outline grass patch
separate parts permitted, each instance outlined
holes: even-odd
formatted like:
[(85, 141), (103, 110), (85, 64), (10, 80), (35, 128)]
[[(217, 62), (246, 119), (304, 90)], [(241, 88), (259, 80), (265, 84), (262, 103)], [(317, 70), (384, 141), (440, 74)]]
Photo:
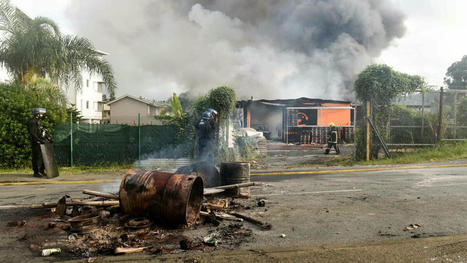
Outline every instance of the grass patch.
[(328, 161), (334, 165), (341, 165), (345, 166), (360, 165), (373, 165), (396, 164), (422, 163), (440, 161), (445, 161), (463, 159), (467, 159), (467, 142), (443, 142), (432, 147), (415, 150), (411, 152), (399, 153), (391, 153), (393, 157), (391, 158), (387, 158), (367, 161), (355, 161), (351, 159), (351, 157), (335, 159)]
[[(96, 166), (86, 166), (64, 167), (59, 167), (59, 174), (80, 174), (98, 172), (119, 172), (127, 170), (133, 167), (131, 164), (126, 164), (122, 165), (118, 165)], [(33, 174), (32, 168), (21, 168), (15, 169), (5, 168), (0, 169), (0, 174)]]

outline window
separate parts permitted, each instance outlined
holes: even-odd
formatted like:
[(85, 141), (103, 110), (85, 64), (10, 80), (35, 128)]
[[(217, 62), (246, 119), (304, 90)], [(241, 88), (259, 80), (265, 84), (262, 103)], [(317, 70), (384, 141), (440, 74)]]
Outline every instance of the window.
[(97, 91), (99, 92), (103, 92), (103, 82), (98, 82), (97, 85)]
[(86, 109), (89, 109), (89, 101), (86, 101)]

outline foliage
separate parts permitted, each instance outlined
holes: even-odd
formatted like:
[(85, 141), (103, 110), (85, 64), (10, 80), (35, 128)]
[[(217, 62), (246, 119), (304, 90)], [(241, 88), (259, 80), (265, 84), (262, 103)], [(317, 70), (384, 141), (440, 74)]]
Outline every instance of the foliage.
[(185, 144), (185, 149), (191, 153), (193, 148), (193, 140), (186, 140), (189, 138), (194, 138), (194, 125), (193, 118), (192, 114), (184, 112), (180, 101), (174, 92), (170, 100), (171, 110), (170, 114), (163, 110), (159, 115), (155, 116), (155, 118), (162, 121), (164, 125), (169, 125), (174, 127), (176, 131), (175, 144)]
[(198, 121), (200, 118), (203, 112), (207, 110), (207, 109), (211, 107), (209, 97), (207, 96), (202, 96), (195, 99), (192, 106), (193, 110), (193, 116), (195, 121)]
[(181, 105), (180, 101), (176, 95), (176, 93), (173, 93), (173, 95), (171, 99), (170, 98), (170, 102), (172, 113), (172, 115), (176, 118), (181, 118), (181, 117), (183, 113), (182, 105)]
[(258, 146), (258, 139), (257, 137), (245, 136), (237, 136), (235, 140), (235, 147), (240, 157), (240, 161), (250, 161), (256, 159), (259, 155), (258, 150), (257, 152)]
[(368, 164), (395, 164), (414, 163), (418, 163), (440, 161), (455, 160), (467, 158), (467, 142), (458, 142), (456, 143), (443, 143), (437, 144), (433, 147), (420, 149), (415, 150), (411, 152), (406, 152), (398, 154), (392, 154), (395, 156), (391, 159), (373, 160)]
[(459, 123), (464, 126), (467, 126), (467, 97), (462, 97), (464, 98), (460, 99), (457, 105), (457, 123)]
[(42, 122), (45, 127), (52, 133), (54, 125), (58, 122), (64, 121), (67, 119), (69, 112), (65, 105), (65, 97), (59, 88), (49, 83), (43, 78), (25, 86), (17, 82), (10, 84), (0, 84), (0, 121), (0, 167), (24, 167), (29, 165), (30, 155), (31, 151), (27, 126), (27, 122), (32, 116), (31, 110), (36, 107), (44, 107), (47, 111)]
[[(416, 143), (435, 143), (437, 132), (437, 123), (438, 117), (436, 113), (430, 113), (424, 112), (424, 126), (423, 139), (421, 134), (421, 128), (410, 128), (406, 127), (402, 128), (391, 128), (390, 141), (394, 143), (407, 143), (411, 144)], [(391, 126), (420, 126), (422, 123), (422, 117), (421, 112), (407, 107), (402, 105), (393, 105), (391, 108), (391, 115), (392, 117)]]
[(459, 61), (453, 63), (447, 70), (444, 80), (445, 84), (447, 84), (450, 89), (467, 89), (467, 55), (466, 55)]
[(20, 10), (11, 6), (8, 0), (0, 0), (0, 31), (2, 31), (4, 37), (0, 47), (0, 62), (4, 63), (5, 67), (17, 80), (21, 80), (22, 83), (26, 83), (25, 75), (32, 72), (42, 77), (47, 77), (51, 79), (53, 83), (57, 84), (61, 82), (67, 85), (72, 82), (76, 87), (81, 87), (81, 69), (86, 68), (92, 73), (101, 74), (113, 98), (116, 85), (110, 64), (102, 58), (102, 54), (95, 49), (89, 40), (75, 36), (63, 35), (53, 20), (43, 17), (38, 17), (31, 19)]
[[(388, 118), (390, 110), (391, 102), (396, 97), (406, 93), (412, 92), (419, 88), (423, 88), (425, 84), (424, 80), (419, 76), (413, 76), (403, 73), (395, 71), (390, 67), (386, 65), (370, 65), (362, 72), (358, 76), (354, 84), (357, 98), (363, 102), (370, 101), (372, 104), (372, 118), (376, 126), (383, 138), (386, 138), (387, 132), (386, 128), (389, 120)], [(373, 143), (371, 149), (371, 156), (376, 157), (381, 146), (377, 143)], [(357, 140), (357, 144), (365, 144), (365, 141), (361, 139)], [(357, 153), (356, 157), (365, 156), (365, 153)], [(366, 151), (366, 147), (357, 147), (357, 149)], [(371, 140), (375, 142), (378, 140)]]
[(378, 105), (389, 106), (392, 99), (405, 93), (413, 92), (418, 88), (425, 86), (424, 80), (419, 76), (413, 76), (395, 71), (390, 67), (386, 65), (371, 65), (358, 75), (354, 85), (357, 96), (361, 101), (370, 101)]
[(236, 100), (236, 96), (235, 92), (232, 88), (225, 86), (221, 86), (210, 91), (208, 97), (210, 107), (216, 110), (219, 114), (219, 120), (225, 120), (229, 118), (235, 106)]

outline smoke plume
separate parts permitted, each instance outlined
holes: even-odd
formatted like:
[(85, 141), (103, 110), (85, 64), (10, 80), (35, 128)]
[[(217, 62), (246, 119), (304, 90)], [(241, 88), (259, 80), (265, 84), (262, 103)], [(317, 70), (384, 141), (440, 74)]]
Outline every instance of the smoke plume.
[(356, 75), (388, 46), (393, 39), (402, 37), (405, 30), (403, 23), (404, 15), (387, 0), (168, 0), (140, 0), (136, 2), (121, 0), (72, 0), (68, 12), (77, 34), (87, 37), (100, 49), (110, 53), (107, 59), (113, 64), (119, 88), (116, 95), (129, 94), (157, 99), (166, 98), (174, 91), (178, 93), (188, 91), (195, 95), (204, 93), (210, 89), (222, 85), (230, 85), (242, 98), (294, 98), (304, 96), (319, 98), (346, 99), (353, 97), (351, 87)]

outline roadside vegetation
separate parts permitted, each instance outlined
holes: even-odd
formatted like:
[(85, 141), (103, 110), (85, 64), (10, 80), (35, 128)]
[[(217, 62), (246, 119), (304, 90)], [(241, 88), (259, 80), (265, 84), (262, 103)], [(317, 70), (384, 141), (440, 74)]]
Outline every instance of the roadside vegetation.
[[(389, 122), (389, 115), (391, 108), (391, 103), (393, 99), (401, 95), (415, 91), (417, 89), (422, 89), (427, 85), (420, 76), (414, 75), (410, 75), (396, 71), (386, 65), (375, 65), (369, 66), (359, 74), (354, 84), (355, 91), (358, 99), (364, 103), (371, 102), (371, 118), (375, 124), (380, 133), (383, 138), (387, 138), (387, 126)], [(355, 159), (360, 160), (365, 159), (366, 153), (366, 141), (364, 135), (364, 129), (360, 129), (356, 131), (357, 135), (356, 150)], [(370, 150), (370, 159), (378, 159), (378, 153), (381, 147), (378, 143), (372, 143)], [(371, 141), (376, 142), (376, 135), (373, 133)], [(365, 116), (366, 114), (366, 108), (364, 105)]]
[(420, 149), (416, 149), (404, 152), (392, 152), (392, 158), (374, 159), (367, 162), (354, 160), (353, 157), (345, 156), (326, 161), (325, 165), (332, 166), (376, 165), (396, 164), (425, 163), (454, 160), (467, 159), (467, 142), (443, 142), (432, 147)]
[[(83, 174), (90, 173), (102, 173), (123, 172), (131, 168), (133, 168), (133, 164), (123, 164), (121, 165), (113, 165), (91, 166), (85, 166), (63, 167), (59, 167), (59, 171), (61, 175)], [(31, 168), (0, 168), (0, 180), (2, 175), (15, 174), (31, 174)]]

